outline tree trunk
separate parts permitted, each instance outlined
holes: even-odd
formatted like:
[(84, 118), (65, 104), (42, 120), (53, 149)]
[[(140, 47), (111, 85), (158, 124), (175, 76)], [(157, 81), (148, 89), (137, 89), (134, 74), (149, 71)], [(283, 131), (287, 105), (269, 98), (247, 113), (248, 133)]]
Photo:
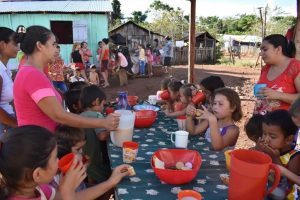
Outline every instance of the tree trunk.
[(300, 0), (297, 0), (297, 21), (296, 26), (294, 32), (295, 30), (295, 37), (294, 41), (296, 46), (297, 51), (296, 52), (296, 57), (299, 61), (300, 59)]

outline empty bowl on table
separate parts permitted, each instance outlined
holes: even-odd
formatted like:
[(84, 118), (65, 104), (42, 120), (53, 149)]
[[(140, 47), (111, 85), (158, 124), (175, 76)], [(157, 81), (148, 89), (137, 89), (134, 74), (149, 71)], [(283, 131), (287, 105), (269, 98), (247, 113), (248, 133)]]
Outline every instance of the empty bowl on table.
[(158, 110), (159, 112), (159, 108), (155, 106), (142, 104), (143, 105), (136, 105), (133, 107), (135, 111), (146, 110), (152, 110), (157, 112)]
[[(189, 183), (191, 181), (197, 176), (199, 170), (202, 163), (202, 159), (200, 154), (196, 151), (192, 150), (176, 149), (162, 149), (155, 152), (154, 153), (151, 159), (151, 165), (157, 177), (162, 181), (168, 184), (171, 184), (176, 185)], [(192, 164), (192, 169), (188, 170), (184, 170), (170, 169), (168, 168), (173, 168), (176, 164), (177, 162), (190, 163)], [(153, 159), (155, 155), (159, 160), (163, 161), (165, 165), (165, 169), (156, 168), (154, 165), (154, 161)]]
[(149, 127), (155, 122), (157, 115), (157, 113), (153, 110), (140, 110), (135, 112), (135, 122), (134, 126), (137, 128), (145, 128)]

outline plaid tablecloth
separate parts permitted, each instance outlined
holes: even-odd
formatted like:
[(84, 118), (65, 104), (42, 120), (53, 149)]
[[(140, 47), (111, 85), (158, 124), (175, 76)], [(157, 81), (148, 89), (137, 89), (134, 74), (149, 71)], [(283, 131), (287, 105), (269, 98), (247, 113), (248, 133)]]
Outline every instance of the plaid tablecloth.
[[(163, 200), (173, 200), (177, 199), (177, 194), (180, 190), (191, 189), (200, 192), (204, 199), (211, 200), (223, 200), (227, 199), (227, 193), (228, 187), (223, 184), (220, 179), (220, 174), (227, 174), (224, 155), (223, 152), (212, 151), (210, 148), (210, 144), (203, 138), (198, 136), (190, 136), (189, 139), (188, 149), (193, 150), (197, 150), (201, 155), (203, 162), (198, 174), (192, 182), (182, 185), (171, 185), (163, 183), (157, 178), (150, 164), (150, 160), (153, 153), (157, 150), (163, 148), (175, 148), (170, 139), (171, 133), (178, 130), (177, 122), (171, 118), (165, 117), (163, 113), (158, 112), (158, 118), (151, 128), (139, 129), (134, 129), (133, 141), (138, 142), (140, 146), (138, 152), (137, 160), (131, 164), (134, 168), (136, 172), (136, 176), (130, 177), (126, 177), (116, 186), (116, 198), (122, 200), (152, 200), (156, 199)], [(108, 145), (108, 150), (112, 168), (123, 163), (122, 156), (122, 148), (114, 146), (111, 142)]]

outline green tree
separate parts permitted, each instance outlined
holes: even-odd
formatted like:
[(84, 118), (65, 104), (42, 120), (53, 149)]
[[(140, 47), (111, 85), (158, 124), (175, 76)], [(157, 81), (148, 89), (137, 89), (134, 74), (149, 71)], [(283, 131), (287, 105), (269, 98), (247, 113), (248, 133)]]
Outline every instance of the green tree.
[(137, 23), (144, 23), (146, 21), (147, 17), (147, 10), (144, 14), (142, 11), (136, 11), (132, 12), (132, 17), (130, 18), (129, 19)]
[(156, 0), (150, 5), (150, 9), (152, 9), (158, 11), (174, 11), (174, 8), (170, 6), (167, 4), (162, 3), (160, 0)]
[(121, 2), (120, 4), (119, 0), (113, 0), (112, 3), (112, 5), (113, 11), (111, 15), (111, 19), (112, 25), (114, 25), (120, 23), (121, 23), (121, 19), (123, 18), (123, 14), (121, 12)]

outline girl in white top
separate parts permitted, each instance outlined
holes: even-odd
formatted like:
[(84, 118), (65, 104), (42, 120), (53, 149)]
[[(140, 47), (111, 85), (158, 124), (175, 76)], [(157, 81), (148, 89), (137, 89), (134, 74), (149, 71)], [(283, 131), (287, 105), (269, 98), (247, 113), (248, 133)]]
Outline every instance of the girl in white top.
[[(237, 141), (239, 134), (239, 128), (234, 124), (242, 118), (241, 102), (237, 93), (231, 89), (227, 88), (220, 88), (216, 90), (215, 89), (212, 108), (213, 113), (209, 112), (203, 105), (203, 110), (195, 110), (197, 109), (190, 104), (187, 108), (187, 128), (189, 133), (194, 134), (199, 134), (205, 132), (205, 138), (211, 143), (214, 150), (222, 150), (229, 147), (234, 147)], [(195, 126), (193, 118), (195, 116), (202, 120), (199, 124)]]
[(15, 113), (11, 104), (13, 100), (13, 82), (11, 78), (11, 72), (7, 69), (7, 64), (10, 58), (15, 58), (17, 54), (19, 49), (16, 40), (16, 33), (12, 30), (8, 28), (4, 27), (0, 27), (0, 87), (1, 91), (0, 98), (0, 136), (10, 128), (17, 126), (17, 122), (15, 118)]

